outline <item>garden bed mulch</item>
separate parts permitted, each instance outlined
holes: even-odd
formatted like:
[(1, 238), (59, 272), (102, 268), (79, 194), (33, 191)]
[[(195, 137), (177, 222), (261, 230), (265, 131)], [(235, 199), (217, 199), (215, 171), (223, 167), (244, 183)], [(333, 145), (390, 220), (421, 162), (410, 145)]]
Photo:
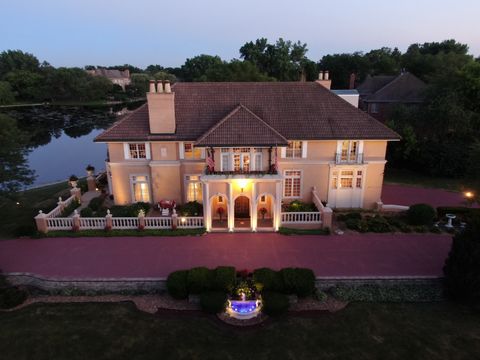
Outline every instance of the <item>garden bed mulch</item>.
[(329, 295), (325, 301), (319, 301), (312, 298), (308, 298), (298, 299), (298, 301), (290, 306), (289, 311), (297, 312), (306, 311), (327, 311), (333, 313), (341, 310), (345, 308), (348, 304), (348, 302), (342, 301), (335, 298)]
[(23, 303), (13, 308), (0, 310), (1, 311), (14, 311), (36, 303), (73, 303), (96, 302), (101, 302), (110, 303), (130, 301), (134, 303), (139, 310), (152, 314), (157, 312), (158, 309), (177, 310), (199, 310), (199, 305), (190, 303), (186, 300), (176, 300), (167, 295), (139, 295), (135, 296), (121, 295), (110, 295), (88, 296), (60, 296), (42, 295), (40, 296), (31, 296)]

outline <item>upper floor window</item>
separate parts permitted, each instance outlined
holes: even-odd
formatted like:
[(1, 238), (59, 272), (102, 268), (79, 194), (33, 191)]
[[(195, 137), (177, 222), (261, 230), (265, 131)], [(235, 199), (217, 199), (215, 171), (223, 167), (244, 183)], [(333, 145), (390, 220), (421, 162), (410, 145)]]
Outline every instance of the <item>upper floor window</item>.
[(356, 140), (344, 140), (341, 142), (341, 146), (340, 161), (345, 162), (357, 162), (359, 151), (360, 141)]
[(125, 159), (150, 159), (150, 148), (148, 143), (125, 143), (124, 145)]
[(302, 141), (289, 141), (287, 146), (285, 156), (286, 154), (286, 158), (301, 158), (302, 156), (302, 148), (303, 144)]
[(300, 197), (301, 195), (301, 171), (299, 170), (285, 170), (284, 173), (284, 197)]
[(379, 112), (378, 103), (371, 103), (370, 106), (370, 112), (373, 113), (377, 113)]
[(197, 147), (194, 147), (193, 143), (185, 143), (183, 144), (184, 150), (184, 159), (191, 159), (189, 160), (197, 159), (201, 159), (202, 157), (202, 149)]

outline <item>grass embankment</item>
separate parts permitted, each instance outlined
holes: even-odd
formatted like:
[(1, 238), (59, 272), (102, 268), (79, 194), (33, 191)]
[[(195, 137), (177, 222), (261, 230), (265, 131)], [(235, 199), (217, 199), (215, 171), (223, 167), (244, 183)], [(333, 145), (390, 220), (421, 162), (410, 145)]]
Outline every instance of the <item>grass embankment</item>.
[(137, 230), (133, 229), (129, 230), (112, 230), (108, 231), (104, 230), (83, 230), (78, 232), (68, 231), (51, 231), (46, 234), (38, 234), (38, 237), (129, 237), (134, 236), (134, 237), (157, 236), (197, 236), (205, 233), (205, 228), (200, 228), (198, 229), (178, 229), (174, 230), (166, 229), (151, 229)]
[(400, 304), (356, 303), (335, 314), (323, 312), (312, 315), (289, 315), (271, 320), (261, 326), (250, 329), (238, 329), (221, 324), (214, 316), (186, 313), (173, 313), (152, 315), (140, 312), (131, 304), (39, 304), (9, 313), (0, 313), (0, 346), (3, 359), (145, 359), (369, 359), (475, 359), (480, 353), (480, 311), (469, 307), (442, 302), (429, 304)]
[(0, 239), (9, 238), (26, 234), (30, 230), (31, 233), (35, 226), (33, 217), (37, 215), (39, 210), (41, 210), (46, 213), (53, 209), (56, 205), (60, 196), (65, 199), (70, 196), (69, 188), (66, 181), (60, 183), (28, 190), (18, 193), (16, 198), (9, 199), (1, 198), (0, 203)]

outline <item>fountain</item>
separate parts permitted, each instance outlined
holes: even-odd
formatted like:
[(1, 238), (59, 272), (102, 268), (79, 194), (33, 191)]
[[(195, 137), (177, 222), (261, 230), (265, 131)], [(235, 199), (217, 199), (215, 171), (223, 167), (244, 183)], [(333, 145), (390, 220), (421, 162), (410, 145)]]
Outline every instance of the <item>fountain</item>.
[(452, 221), (456, 218), (456, 215), (454, 214), (448, 213), (446, 214), (445, 215), (445, 216), (448, 220), (447, 224), (444, 226), (447, 228), (452, 229), (453, 227)]
[(244, 320), (253, 318), (259, 315), (261, 310), (261, 305), (262, 303), (260, 299), (252, 300), (246, 300), (246, 294), (243, 292), (240, 293), (241, 300), (228, 300), (228, 304), (226, 310), (227, 314), (234, 318)]

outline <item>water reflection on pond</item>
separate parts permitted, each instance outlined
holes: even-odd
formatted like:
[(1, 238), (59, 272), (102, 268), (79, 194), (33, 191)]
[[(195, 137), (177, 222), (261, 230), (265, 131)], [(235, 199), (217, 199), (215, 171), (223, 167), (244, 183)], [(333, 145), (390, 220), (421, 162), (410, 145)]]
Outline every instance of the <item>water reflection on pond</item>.
[(94, 165), (97, 171), (105, 168), (106, 150), (106, 144), (93, 143), (93, 139), (116, 120), (118, 115), (124, 114), (126, 110), (133, 110), (143, 103), (139, 102), (126, 105), (118, 105), (106, 107), (75, 107), (53, 106), (6, 109), (0, 111), (16, 119), (19, 127), (28, 133), (29, 140), (27, 146), (31, 151), (28, 157), (29, 167), (35, 171), (36, 179), (33, 186), (65, 180), (72, 174), (79, 176), (85, 176), (85, 167), (89, 164)]

